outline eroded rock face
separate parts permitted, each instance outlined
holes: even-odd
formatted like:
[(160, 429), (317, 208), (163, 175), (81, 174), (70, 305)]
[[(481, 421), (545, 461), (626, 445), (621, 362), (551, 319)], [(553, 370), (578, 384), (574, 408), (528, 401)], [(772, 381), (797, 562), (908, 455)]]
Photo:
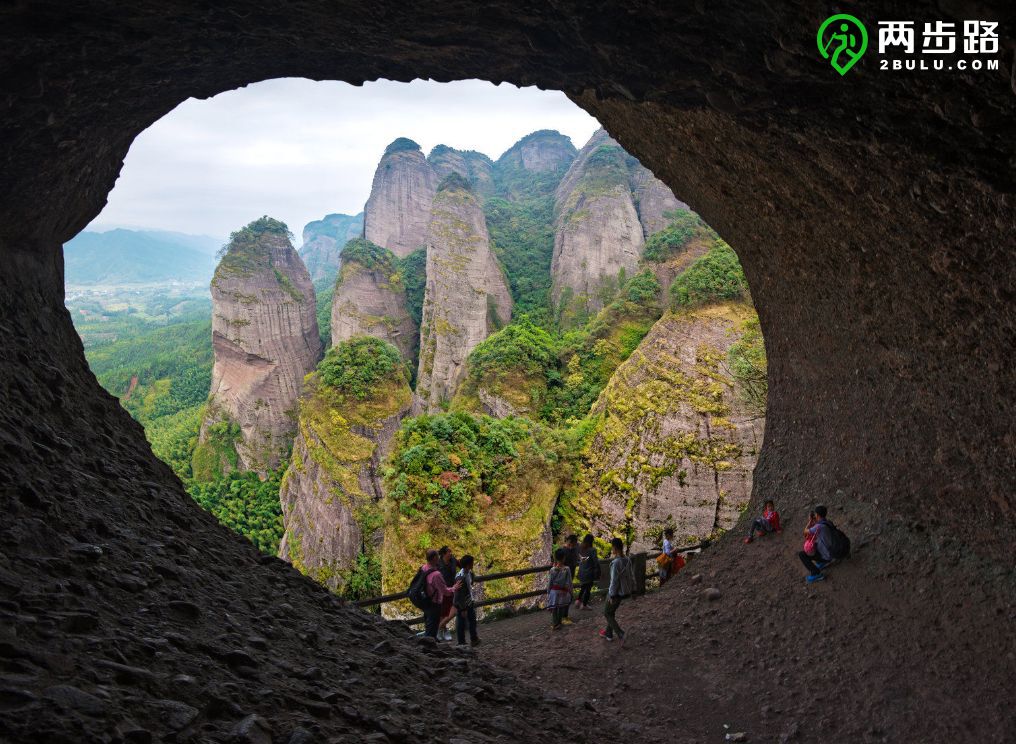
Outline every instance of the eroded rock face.
[(465, 362), (469, 352), (495, 330), (511, 320), (512, 299), (502, 270), (490, 248), (485, 218), (476, 199), (464, 182), (447, 183), (435, 197), (427, 239), (427, 277), (422, 322), (417, 393), (429, 410), (435, 410), (452, 397), (465, 372)]
[(483, 154), (475, 151), (462, 151), (443, 145), (437, 145), (429, 154), (427, 160), (438, 176), (439, 181), (451, 173), (456, 173), (465, 178), (474, 194), (482, 204), (494, 191), (493, 169), (494, 165), (490, 158)]
[(326, 283), (334, 279), (339, 269), (341, 249), (349, 240), (362, 236), (364, 216), (362, 212), (356, 215), (330, 214), (322, 219), (308, 223), (303, 229), (303, 244), (298, 252), (304, 262), (312, 281)]
[(342, 267), (336, 285), (331, 312), (332, 345), (336, 345), (342, 341), (361, 335), (375, 336), (396, 345), (406, 360), (414, 360), (418, 341), (418, 330), (407, 309), (405, 289), (391, 253), (371, 244), (364, 249), (373, 252), (370, 256), (348, 249), (342, 260)]
[(555, 193), (555, 244), (551, 270), (553, 278), (552, 299), (566, 325), (582, 320), (600, 309), (612, 298), (622, 272), (629, 277), (636, 272), (645, 238), (630, 186), (629, 155), (601, 129), (589, 141), (572, 164)]
[(689, 209), (688, 205), (678, 199), (669, 188), (646, 168), (639, 164), (631, 168), (630, 182), (643, 230), (644, 238), (648, 238), (666, 227), (670, 221), (666, 214), (681, 209)]
[(333, 591), (339, 591), (345, 586), (359, 554), (368, 555), (380, 549), (381, 523), (377, 511), (382, 492), (379, 471), (401, 421), (411, 410), (412, 394), (400, 368), (396, 378), (376, 385), (367, 400), (362, 401), (342, 396), (323, 382), (318, 374), (312, 375), (300, 403), (299, 431), (293, 447), (293, 456), (280, 490), (285, 529), (278, 556)]
[(277, 467), (295, 432), (296, 404), (304, 376), (313, 369), (322, 353), (315, 312), (315, 295), (308, 271), (284, 232), (258, 225), (258, 221), (239, 233), (218, 266), (211, 285), (213, 305), (212, 337), (214, 357), (210, 397), (200, 438), (203, 445), (211, 445), (210, 428), (221, 421), (239, 426), (239, 435), (234, 444), (241, 469), (262, 472)]
[(557, 171), (564, 168), (575, 158), (576, 150), (570, 139), (554, 130), (539, 130), (524, 137), (501, 156), (497, 162), (498, 168), (518, 168), (537, 173)]
[(740, 388), (728, 370), (727, 353), (743, 332), (745, 321), (754, 314), (750, 307), (739, 304), (723, 304), (663, 316), (628, 360), (619, 367), (592, 410), (598, 418), (596, 432), (584, 454), (577, 491), (568, 508), (573, 528), (600, 534), (632, 534), (633, 551), (657, 549), (663, 526), (674, 526), (678, 541), (687, 542), (733, 526), (751, 495), (753, 471), (762, 441), (765, 418), (742, 400)]
[(401, 258), (425, 245), (431, 207), (438, 183), (438, 176), (428, 163), (417, 144), (405, 138), (398, 138), (387, 148), (375, 172), (370, 195), (364, 209), (364, 238), (386, 248)]

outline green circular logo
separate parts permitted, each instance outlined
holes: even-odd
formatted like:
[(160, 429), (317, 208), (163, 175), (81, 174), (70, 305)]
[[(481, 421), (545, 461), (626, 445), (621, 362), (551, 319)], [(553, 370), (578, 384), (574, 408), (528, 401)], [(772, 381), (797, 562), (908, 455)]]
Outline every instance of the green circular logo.
[(818, 48), (823, 58), (828, 60), (833, 68), (842, 76), (855, 65), (867, 49), (868, 39), (866, 28), (860, 20), (850, 14), (836, 14), (826, 19), (819, 28), (816, 39)]

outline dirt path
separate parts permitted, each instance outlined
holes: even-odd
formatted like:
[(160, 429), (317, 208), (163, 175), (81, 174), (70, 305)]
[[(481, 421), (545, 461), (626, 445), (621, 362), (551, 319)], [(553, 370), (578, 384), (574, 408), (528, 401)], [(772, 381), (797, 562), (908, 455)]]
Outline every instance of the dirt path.
[[(723, 742), (742, 732), (746, 741), (843, 742), (1016, 742), (1016, 714), (1010, 705), (1015, 667), (1012, 600), (986, 586), (952, 585), (950, 574), (929, 566), (921, 573), (877, 569), (867, 537), (849, 561), (828, 570), (828, 581), (808, 586), (796, 554), (799, 542), (795, 529), (743, 547), (732, 539), (697, 558), (662, 590), (623, 604), (617, 617), (630, 636), (625, 644), (607, 643), (597, 636), (603, 625), (601, 604), (589, 612), (575, 611), (576, 625), (552, 632), (545, 612), (481, 626), (482, 656), (562, 695), (588, 700), (591, 705), (627, 720), (632, 742)], [(718, 587), (722, 597), (712, 602), (703, 595), (705, 587)], [(995, 669), (988, 676), (970, 669)]]

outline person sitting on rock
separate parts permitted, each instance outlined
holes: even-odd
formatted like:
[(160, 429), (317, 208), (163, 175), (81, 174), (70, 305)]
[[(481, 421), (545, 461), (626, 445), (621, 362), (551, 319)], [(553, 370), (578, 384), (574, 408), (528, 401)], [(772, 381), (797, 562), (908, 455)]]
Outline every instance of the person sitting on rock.
[(830, 530), (826, 519), (827, 515), (827, 507), (820, 504), (814, 507), (804, 531), (805, 543), (799, 557), (809, 573), (806, 580), (810, 583), (825, 580), (822, 571), (833, 559)]
[[(451, 549), (447, 546), (442, 546), (439, 550), (439, 559), (438, 568), (446, 584), (449, 588), (454, 585), (457, 569), (457, 561)], [(442, 607), (442, 611), (437, 639), (451, 642), (452, 638), (451, 630), (447, 627), (456, 613), (451, 594), (444, 596)]]
[(458, 645), (464, 645), (467, 628), (470, 639), (470, 644), (474, 646), (479, 645), (480, 641), (477, 632), (477, 624), (475, 602), (472, 591), (474, 558), (467, 553), (459, 561), (460, 569), (456, 575), (456, 583), (460, 588), (454, 592), (453, 604), (457, 611), (456, 632)]
[(753, 519), (748, 535), (743, 542), (748, 545), (754, 540), (756, 532), (761, 536), (775, 532), (782, 532), (779, 514), (775, 509), (774, 500), (765, 500), (762, 515)]
[(547, 607), (552, 613), (552, 630), (558, 630), (564, 624), (573, 624), (567, 616), (566, 611), (571, 602), (572, 596), (572, 577), (571, 570), (565, 563), (567, 552), (565, 548), (558, 548), (554, 554), (555, 561), (550, 570), (548, 582), (548, 592)]
[(440, 622), (443, 612), (443, 605), (446, 597), (450, 600), (460, 585), (456, 584), (449, 586), (441, 574), (439, 563), (440, 559), (439, 552), (433, 549), (429, 549), (426, 554), (426, 562), (420, 570), (426, 573), (426, 592), (429, 602), (424, 610), (425, 635), (437, 639)]
[(590, 610), (589, 604), (592, 587), (599, 578), (601, 573), (600, 563), (594, 544), (594, 537), (588, 533), (583, 539), (582, 543), (578, 550), (578, 560), (577, 577), (580, 584), (579, 597), (575, 603), (576, 607), (585, 610)]

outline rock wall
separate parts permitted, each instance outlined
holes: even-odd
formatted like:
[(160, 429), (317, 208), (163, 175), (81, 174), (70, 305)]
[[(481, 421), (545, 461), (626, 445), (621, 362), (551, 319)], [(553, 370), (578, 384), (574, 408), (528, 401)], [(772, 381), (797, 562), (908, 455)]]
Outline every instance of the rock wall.
[(322, 219), (308, 223), (303, 230), (303, 243), (299, 251), (313, 283), (329, 283), (336, 277), (340, 263), (340, 254), (345, 244), (350, 240), (363, 235), (363, 224), (364, 216), (362, 212), (353, 216), (342, 214), (329, 214)]
[(462, 182), (449, 184), (439, 192), (434, 200), (427, 240), (427, 279), (422, 320), (417, 393), (431, 412), (451, 399), (465, 372), (465, 362), (469, 352), (495, 330), (511, 320), (512, 299), (502, 270), (491, 250), (484, 214), (472, 192)]
[(589, 141), (572, 164), (555, 192), (555, 243), (551, 269), (553, 278), (552, 301), (558, 307), (565, 325), (580, 321), (599, 310), (611, 299), (621, 273), (631, 276), (636, 272), (645, 238), (630, 186), (629, 155), (601, 129)]
[(401, 258), (425, 245), (431, 207), (438, 183), (437, 173), (430, 167), (416, 142), (400, 137), (388, 146), (375, 171), (370, 194), (364, 209), (364, 238), (386, 248)]
[(576, 150), (570, 139), (554, 130), (539, 130), (523, 137), (497, 160), (497, 166), (502, 169), (522, 169), (535, 173), (552, 172), (560, 170), (569, 165), (576, 155)]
[(418, 330), (407, 308), (405, 287), (388, 251), (388, 256), (367, 263), (353, 256), (344, 257), (335, 290), (331, 312), (332, 345), (359, 335), (369, 335), (388, 341), (398, 348), (407, 361), (415, 360), (418, 343)]
[(566, 520), (574, 530), (633, 537), (633, 550), (659, 548), (659, 534), (665, 525), (673, 526), (681, 543), (732, 527), (751, 496), (753, 471), (762, 442), (765, 421), (741, 400), (739, 386), (728, 371), (727, 352), (738, 339), (754, 310), (745, 305), (727, 303), (666, 315), (657, 323), (628, 360), (619, 367), (591, 411), (597, 426), (584, 454), (575, 491), (565, 503)]
[(361, 401), (344, 397), (323, 383), (317, 374), (308, 377), (307, 389), (300, 402), (299, 432), (294, 443), (292, 460), (283, 480), (280, 492), (285, 529), (278, 556), (289, 561), (299, 570), (334, 591), (342, 591), (359, 554), (370, 554), (380, 549), (381, 527), (378, 505), (383, 495), (379, 472), (400, 423), (412, 406), (412, 394), (400, 370), (397, 379), (375, 386), (367, 400)]
[(429, 154), (427, 160), (438, 176), (439, 181), (451, 173), (457, 173), (468, 181), (471, 189), (481, 204), (494, 192), (495, 187), (493, 175), (494, 164), (487, 155), (474, 151), (462, 151), (443, 145), (436, 145)]
[(215, 432), (209, 430), (218, 422), (238, 425), (239, 433), (234, 445), (240, 469), (262, 472), (275, 467), (292, 441), (296, 424), (296, 405), (304, 375), (313, 370), (322, 352), (315, 312), (315, 296), (309, 274), (282, 227), (282, 231), (250, 232), (262, 229), (255, 222), (233, 240), (217, 268), (211, 286), (213, 306), (212, 337), (214, 360), (210, 397), (200, 436), (201, 445), (194, 458), (207, 457)]
[(688, 205), (678, 199), (669, 188), (646, 168), (640, 165), (630, 168), (630, 184), (645, 239), (665, 228), (670, 220), (665, 215), (679, 209), (689, 209)]

